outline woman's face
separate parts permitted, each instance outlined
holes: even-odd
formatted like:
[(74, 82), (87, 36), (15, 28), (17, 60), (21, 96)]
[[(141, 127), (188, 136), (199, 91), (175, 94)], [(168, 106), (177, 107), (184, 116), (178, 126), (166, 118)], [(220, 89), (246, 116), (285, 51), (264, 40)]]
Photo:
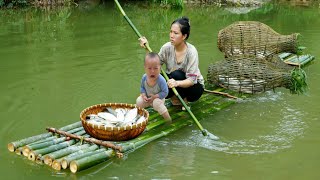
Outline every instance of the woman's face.
[(179, 45), (184, 42), (185, 38), (186, 38), (187, 34), (183, 35), (182, 34), (180, 27), (178, 23), (173, 23), (175, 24), (172, 24), (170, 31), (170, 40), (171, 44), (175, 46)]

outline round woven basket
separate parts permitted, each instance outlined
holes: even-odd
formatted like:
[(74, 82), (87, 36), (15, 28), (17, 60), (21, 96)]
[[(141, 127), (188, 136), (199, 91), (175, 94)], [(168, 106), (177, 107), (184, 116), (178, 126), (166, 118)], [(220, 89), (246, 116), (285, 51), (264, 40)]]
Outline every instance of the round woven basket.
[(105, 108), (110, 107), (114, 109), (120, 108), (124, 108), (131, 109), (135, 108), (136, 106), (132, 104), (120, 103), (107, 103), (103, 104), (99, 104), (91, 106), (83, 110), (80, 114), (80, 119), (84, 128), (87, 133), (93, 137), (101, 140), (118, 141), (130, 140), (140, 135), (144, 130), (148, 122), (149, 114), (145, 109), (137, 107), (138, 111), (138, 114), (145, 117), (145, 120), (143, 122), (130, 126), (116, 127), (112, 127), (101, 125), (94, 125), (87, 122), (86, 117), (87, 115), (92, 114), (96, 114), (103, 111)]

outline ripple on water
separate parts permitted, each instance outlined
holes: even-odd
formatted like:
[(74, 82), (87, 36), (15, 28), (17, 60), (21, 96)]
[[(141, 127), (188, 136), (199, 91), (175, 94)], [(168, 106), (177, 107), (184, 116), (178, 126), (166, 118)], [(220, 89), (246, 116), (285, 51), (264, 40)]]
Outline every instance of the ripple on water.
[[(290, 148), (294, 140), (302, 136), (307, 126), (303, 120), (305, 114), (298, 109), (299, 108), (291, 107), (288, 103), (282, 101), (280, 113), (281, 117), (276, 117), (280, 120), (270, 125), (272, 129), (268, 133), (260, 134), (256, 134), (260, 132), (252, 134), (253, 138), (235, 139), (225, 139), (220, 135), (218, 140), (214, 140), (208, 137), (204, 138), (201, 132), (197, 130), (192, 131), (191, 135), (182, 140), (176, 141), (171, 143), (187, 146), (196, 146), (204, 148), (211, 150), (223, 152), (233, 154), (253, 154), (270, 153), (274, 153), (280, 150)], [(255, 98), (243, 100), (249, 102), (251, 101), (268, 102), (278, 101), (283, 98), (281, 93), (266, 93), (266, 95), (262, 97)]]

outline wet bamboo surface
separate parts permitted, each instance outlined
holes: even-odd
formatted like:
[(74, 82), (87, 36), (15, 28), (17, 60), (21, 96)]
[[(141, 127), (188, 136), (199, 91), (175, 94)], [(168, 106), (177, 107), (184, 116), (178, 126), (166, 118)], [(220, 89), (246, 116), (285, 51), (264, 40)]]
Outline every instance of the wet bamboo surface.
[[(121, 158), (124, 153), (132, 152), (136, 149), (148, 143), (178, 130), (185, 126), (192, 124), (193, 122), (187, 111), (183, 111), (179, 108), (172, 106), (170, 102), (166, 101), (166, 105), (173, 121), (169, 124), (156, 112), (149, 108), (148, 110), (150, 114), (148, 124), (144, 132), (139, 136), (137, 138), (126, 141), (116, 142), (98, 140), (91, 137), (84, 131), (80, 120), (72, 124), (56, 129), (60, 132), (66, 132), (62, 134), (51, 132), (33, 136), (9, 143), (8, 146), (8, 150), (22, 156), (20, 157), (25, 157), (34, 162), (50, 166), (56, 171), (69, 170), (73, 173), (86, 169), (113, 158)], [(204, 117), (207, 113), (211, 114), (227, 107), (236, 102), (235, 97), (228, 94), (221, 89), (216, 89), (214, 93), (207, 92), (196, 102), (190, 104), (192, 112), (196, 115)], [(72, 138), (64, 135), (69, 134), (73, 134)], [(90, 139), (93, 141), (84, 141), (84, 139)], [(46, 128), (51, 130), (56, 128)]]

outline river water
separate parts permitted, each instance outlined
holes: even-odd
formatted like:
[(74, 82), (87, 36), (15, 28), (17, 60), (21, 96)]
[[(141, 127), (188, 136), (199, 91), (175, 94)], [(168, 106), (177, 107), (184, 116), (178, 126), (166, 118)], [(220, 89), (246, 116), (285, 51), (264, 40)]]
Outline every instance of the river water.
[(123, 8), (141, 33), (147, 37), (153, 50), (158, 51), (162, 44), (168, 41), (170, 24), (175, 18), (186, 15), (190, 18), (192, 27), (189, 42), (197, 47), (199, 53), (201, 73), (206, 76), (208, 65), (223, 58), (217, 47), (217, 34), (219, 30), (238, 20), (260, 21), (268, 25), (281, 34), (289, 34), (297, 32), (302, 35), (300, 44), (308, 48), (304, 51), (317, 57), (313, 63), (304, 68), (308, 77), (309, 90), (306, 95), (291, 95), (288, 89), (281, 88), (245, 99), (225, 109), (201, 119), (201, 125), (221, 138), (217, 141), (204, 138), (195, 125), (184, 128), (168, 136), (150, 143), (130, 153), (122, 159), (114, 159), (75, 174), (68, 171), (57, 172), (44, 165), (39, 165), (7, 151), (7, 143), (44, 132), (46, 127), (60, 127), (78, 121), (80, 112), (85, 108), (92, 105), (107, 102), (119, 102), (134, 103), (139, 93), (140, 78), (144, 72), (143, 65), (144, 50), (139, 47), (137, 37), (111, 1), (95, 8), (63, 8), (54, 10), (36, 9), (0, 11), (0, 77), (1, 81), (0, 96), (0, 114), (2, 119), (0, 123), (0, 167), (1, 175), (10, 179), (55, 179), (59, 178), (78, 179), (231, 179), (319, 179), (320, 123), (319, 119), (320, 91), (320, 66), (318, 62), (320, 55), (320, 10), (319, 5), (295, 6), (289, 3), (280, 5), (269, 4), (244, 14), (211, 5), (207, 6), (186, 7), (181, 11), (145, 5), (124, 4)]

